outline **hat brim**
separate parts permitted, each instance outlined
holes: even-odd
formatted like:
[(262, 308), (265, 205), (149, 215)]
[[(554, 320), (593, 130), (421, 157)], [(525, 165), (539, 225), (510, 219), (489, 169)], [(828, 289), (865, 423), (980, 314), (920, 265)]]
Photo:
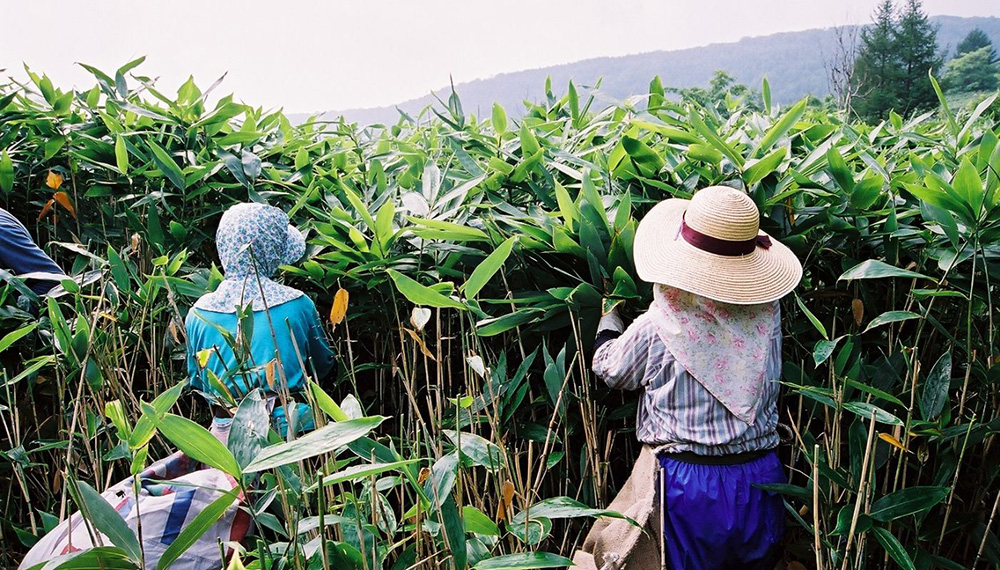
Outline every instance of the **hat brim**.
[(747, 255), (727, 256), (707, 252), (690, 245), (680, 234), (680, 225), (690, 200), (670, 199), (658, 204), (644, 217), (637, 228), (634, 243), (634, 262), (639, 278), (647, 282), (667, 285), (717, 301), (735, 304), (760, 304), (778, 300), (793, 290), (802, 278), (802, 266), (793, 252), (775, 239), (771, 239), (771, 246), (766, 249), (759, 247)]

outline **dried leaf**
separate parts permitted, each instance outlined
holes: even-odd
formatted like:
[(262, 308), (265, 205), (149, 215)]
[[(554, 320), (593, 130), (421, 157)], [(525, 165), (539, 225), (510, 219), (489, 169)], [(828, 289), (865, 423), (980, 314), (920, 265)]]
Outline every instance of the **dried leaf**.
[(141, 236), (136, 231), (131, 237), (131, 248), (133, 252), (137, 252), (141, 242)]
[(496, 518), (497, 522), (507, 520), (512, 510), (512, 500), (515, 492), (513, 483), (509, 480), (506, 480), (503, 484), (501, 490), (501, 500), (499, 504)]
[(63, 177), (59, 174), (53, 171), (49, 171), (46, 178), (46, 186), (52, 189), (57, 189), (61, 187), (63, 181)]
[(881, 440), (885, 441), (890, 444), (905, 452), (909, 452), (908, 451), (897, 438), (890, 434), (886, 433), (879, 433), (878, 436)]
[(60, 191), (53, 194), (53, 199), (58, 203), (65, 209), (75, 218), (77, 217), (76, 211), (68, 195), (64, 191)]
[(50, 199), (43, 207), (38, 217), (38, 220), (41, 220), (45, 215), (51, 211), (54, 204), (54, 200)]
[(348, 291), (346, 289), (340, 288), (335, 295), (333, 304), (330, 313), (330, 321), (335, 326), (342, 322), (345, 316), (348, 307), (349, 295)]
[(413, 327), (418, 331), (422, 331), (424, 327), (431, 317), (432, 313), (429, 308), (421, 307), (414, 307), (411, 313), (410, 322)]
[(860, 326), (863, 321), (864, 311), (864, 304), (860, 299), (856, 298), (852, 302), (852, 311), (855, 322), (857, 326)]
[(433, 354), (428, 348), (421, 337), (414, 331), (410, 329), (404, 327), (403, 330), (405, 330), (418, 345), (422, 353), (433, 361), (437, 362)]
[(428, 467), (422, 467), (418, 475), (418, 484), (422, 485), (426, 480), (429, 476), (431, 471)]

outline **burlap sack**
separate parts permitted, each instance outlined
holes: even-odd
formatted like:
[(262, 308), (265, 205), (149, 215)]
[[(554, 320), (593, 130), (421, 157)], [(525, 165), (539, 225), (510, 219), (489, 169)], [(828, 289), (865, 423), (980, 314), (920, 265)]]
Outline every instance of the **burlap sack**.
[(574, 553), (572, 568), (582, 570), (657, 570), (661, 568), (660, 540), (661, 524), (659, 513), (658, 475), (659, 465), (656, 455), (658, 450), (644, 445), (626, 483), (607, 509), (619, 512), (640, 525), (636, 526), (630, 520), (606, 517), (599, 518), (594, 524), (587, 536), (582, 547)]

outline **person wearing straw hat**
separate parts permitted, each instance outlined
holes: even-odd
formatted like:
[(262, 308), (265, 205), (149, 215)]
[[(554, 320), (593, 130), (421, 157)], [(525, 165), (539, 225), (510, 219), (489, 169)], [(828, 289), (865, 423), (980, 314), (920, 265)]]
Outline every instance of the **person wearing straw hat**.
[[(657, 566), (673, 569), (774, 568), (784, 530), (783, 499), (754, 485), (787, 482), (775, 448), (779, 445), (777, 401), (781, 363), (780, 300), (800, 282), (802, 266), (791, 250), (759, 230), (759, 211), (747, 193), (727, 187), (715, 186), (700, 190), (690, 200), (670, 199), (656, 205), (638, 225), (634, 243), (634, 261), (639, 278), (654, 285), (654, 302), (626, 330), (616, 309), (602, 317), (595, 345), (592, 369), (612, 388), (643, 391), (638, 406), (636, 436), (645, 445), (632, 475), (610, 508), (639, 518), (662, 538), (652, 542), (618, 521), (598, 521), (576, 560), (579, 567), (613, 568)], [(660, 521), (652, 521), (655, 510), (661, 511)]]

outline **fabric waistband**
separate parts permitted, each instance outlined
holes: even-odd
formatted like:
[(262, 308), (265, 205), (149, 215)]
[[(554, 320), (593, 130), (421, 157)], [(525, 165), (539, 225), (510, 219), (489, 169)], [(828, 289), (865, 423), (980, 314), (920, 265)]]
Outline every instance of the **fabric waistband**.
[(683, 462), (688, 463), (704, 465), (736, 465), (746, 463), (766, 456), (775, 451), (775, 448), (771, 448), (717, 456), (699, 454), (689, 451), (672, 452), (666, 451), (659, 453), (660, 457)]

